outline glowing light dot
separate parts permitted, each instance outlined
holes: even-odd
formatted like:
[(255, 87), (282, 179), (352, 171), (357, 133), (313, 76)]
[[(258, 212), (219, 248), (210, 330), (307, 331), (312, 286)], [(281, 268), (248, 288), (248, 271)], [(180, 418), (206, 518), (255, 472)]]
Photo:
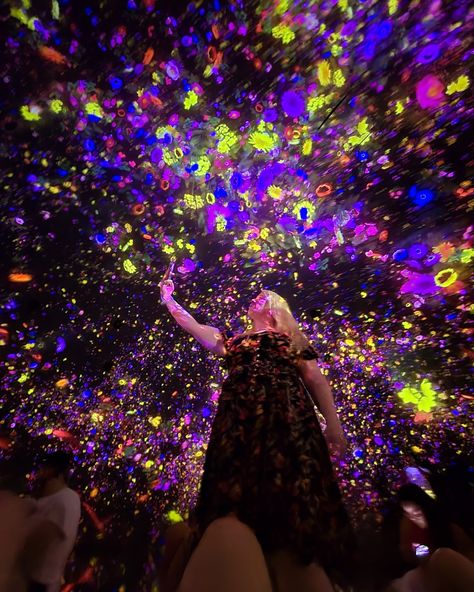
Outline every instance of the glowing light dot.
[(123, 263), (123, 267), (125, 270), (126, 271), (131, 274), (135, 273), (138, 270), (132, 261), (127, 259)]
[(184, 521), (183, 520), (182, 516), (175, 510), (170, 510), (166, 515), (167, 520), (172, 523), (176, 523)]
[(39, 121), (41, 118), (39, 114), (39, 110), (33, 106), (30, 110), (30, 107), (26, 106), (21, 106), (20, 108), (20, 112), (23, 118), (27, 121)]
[(161, 423), (161, 418), (160, 416), (156, 416), (149, 419), (149, 422), (153, 427), (158, 428)]
[(14, 272), (9, 274), (9, 279), (11, 282), (20, 283), (26, 283), (32, 280), (33, 278), (32, 274), (18, 272)]
[(50, 108), (54, 113), (58, 113), (62, 111), (63, 107), (63, 103), (61, 100), (57, 99), (53, 99), (50, 104)]

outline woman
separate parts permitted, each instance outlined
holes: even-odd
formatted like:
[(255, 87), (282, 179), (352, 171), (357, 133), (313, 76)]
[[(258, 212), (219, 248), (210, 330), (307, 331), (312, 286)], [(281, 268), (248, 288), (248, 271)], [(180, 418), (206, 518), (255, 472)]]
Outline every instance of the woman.
[(426, 554), (430, 554), (440, 548), (451, 548), (458, 551), (472, 561), (474, 560), (474, 546), (469, 536), (457, 525), (452, 523), (447, 520), (437, 502), (421, 488), (413, 484), (408, 484), (401, 487), (398, 492), (398, 497), (403, 513), (400, 525), (400, 547), (403, 558), (409, 563), (416, 563), (423, 552), (422, 546), (427, 548)]
[[(286, 577), (290, 574), (288, 585), (294, 584), (296, 577), (320, 579), (320, 590), (332, 590), (320, 566), (330, 571), (343, 562), (352, 543), (351, 529), (332, 470), (327, 444), (336, 452), (343, 452), (346, 443), (329, 385), (317, 364), (315, 351), (299, 328), (286, 301), (274, 292), (264, 290), (252, 301), (248, 313), (251, 323), (250, 330), (228, 339), (216, 328), (200, 324), (173, 299), (174, 284), (166, 278), (161, 284), (162, 300), (179, 325), (210, 351), (226, 359), (228, 376), (224, 382), (208, 446), (198, 501), (190, 520), (192, 539), (185, 551), (175, 540), (168, 546), (181, 549), (181, 562), (202, 538), (207, 528), (219, 520), (222, 534), (223, 518), (227, 517), (226, 527), (237, 529), (236, 522), (250, 530), (249, 545), (257, 543), (265, 556), (274, 585), (284, 590)], [(324, 437), (313, 406), (318, 406), (326, 421), (327, 426)], [(176, 562), (178, 553), (166, 558), (165, 563)], [(302, 583), (298, 590), (313, 590)], [(256, 557), (255, 562), (261, 567), (261, 561)], [(242, 528), (239, 533), (245, 538)]]
[[(449, 589), (439, 585), (444, 576), (453, 583), (453, 589), (469, 590), (473, 581), (474, 567), (472, 563), (474, 556), (474, 548), (473, 543), (460, 527), (448, 521), (436, 501), (421, 488), (414, 484), (408, 484), (401, 487), (398, 492), (398, 499), (403, 513), (400, 523), (400, 552), (405, 562), (414, 567), (401, 578), (392, 582), (389, 590), (395, 592), (428, 592)], [(457, 575), (457, 587), (454, 587), (454, 579), (450, 576), (451, 572)], [(466, 577), (470, 584), (466, 583), (467, 588), (461, 586)]]

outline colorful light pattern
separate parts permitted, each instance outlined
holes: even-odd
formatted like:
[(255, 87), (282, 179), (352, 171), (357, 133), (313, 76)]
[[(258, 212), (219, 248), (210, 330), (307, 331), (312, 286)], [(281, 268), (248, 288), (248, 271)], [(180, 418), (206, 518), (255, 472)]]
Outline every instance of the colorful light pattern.
[[(379, 509), (393, 494), (404, 468), (422, 460), (447, 463), (471, 454), (472, 399), (466, 383), (472, 357), (470, 278), (473, 256), (473, 188), (469, 171), (472, 61), (467, 3), (401, 3), (397, 1), (200, 2), (166, 8), (153, 0), (129, 0), (124, 11), (111, 1), (78, 3), (61, 0), (44, 9), (24, 0), (9, 11), (4, 42), (7, 59), (2, 61), (1, 218), (6, 266), (0, 325), (3, 373), (0, 400), (0, 446), (4, 454), (29, 442), (69, 446), (83, 466), (75, 475), (88, 507), (82, 541), (135, 541), (129, 518), (141, 516), (150, 527), (139, 539), (155, 542), (166, 523), (179, 521), (195, 498), (224, 368), (171, 321), (159, 302), (158, 283), (172, 256), (177, 258), (177, 298), (201, 321), (233, 332), (243, 328), (246, 303), (263, 286), (286, 296), (320, 352), (322, 369), (330, 377), (352, 450), (338, 471), (354, 520)], [(76, 565), (71, 578), (90, 577), (101, 590), (130, 584), (152, 590), (154, 567), (146, 550), (136, 576), (119, 568), (120, 554), (93, 548), (87, 566)]]

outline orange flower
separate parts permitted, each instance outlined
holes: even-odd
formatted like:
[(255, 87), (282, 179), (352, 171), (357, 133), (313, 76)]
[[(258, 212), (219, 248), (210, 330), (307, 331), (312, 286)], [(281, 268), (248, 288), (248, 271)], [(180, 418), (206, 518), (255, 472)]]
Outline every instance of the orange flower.
[(40, 56), (45, 59), (59, 65), (66, 65), (68, 61), (66, 57), (58, 51), (53, 48), (45, 46), (39, 46), (39, 52)]
[(154, 53), (154, 49), (150, 47), (146, 50), (146, 51), (143, 58), (143, 64), (146, 65), (150, 64), (151, 60), (153, 59)]
[(31, 274), (19, 272), (13, 272), (9, 274), (9, 279), (11, 282), (20, 283), (25, 283), (30, 281), (34, 278)]
[(449, 242), (443, 242), (433, 248), (433, 251), (441, 256), (441, 260), (442, 262), (446, 262), (455, 252), (455, 247)]

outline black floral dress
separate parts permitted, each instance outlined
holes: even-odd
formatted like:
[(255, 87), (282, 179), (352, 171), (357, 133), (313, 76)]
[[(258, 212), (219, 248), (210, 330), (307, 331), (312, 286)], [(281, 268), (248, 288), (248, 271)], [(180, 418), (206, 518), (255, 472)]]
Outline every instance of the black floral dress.
[(207, 450), (204, 470), (198, 501), (191, 519), (198, 537), (214, 519), (234, 512), (240, 520), (252, 528), (264, 551), (283, 549), (294, 550), (304, 563), (318, 562), (329, 569), (342, 561), (351, 545), (351, 529), (333, 473), (327, 446), (311, 400), (302, 383), (297, 366), (299, 359), (314, 359), (318, 356), (312, 347), (296, 352), (287, 335), (271, 331), (239, 335), (226, 341), (228, 376), (224, 382)]

